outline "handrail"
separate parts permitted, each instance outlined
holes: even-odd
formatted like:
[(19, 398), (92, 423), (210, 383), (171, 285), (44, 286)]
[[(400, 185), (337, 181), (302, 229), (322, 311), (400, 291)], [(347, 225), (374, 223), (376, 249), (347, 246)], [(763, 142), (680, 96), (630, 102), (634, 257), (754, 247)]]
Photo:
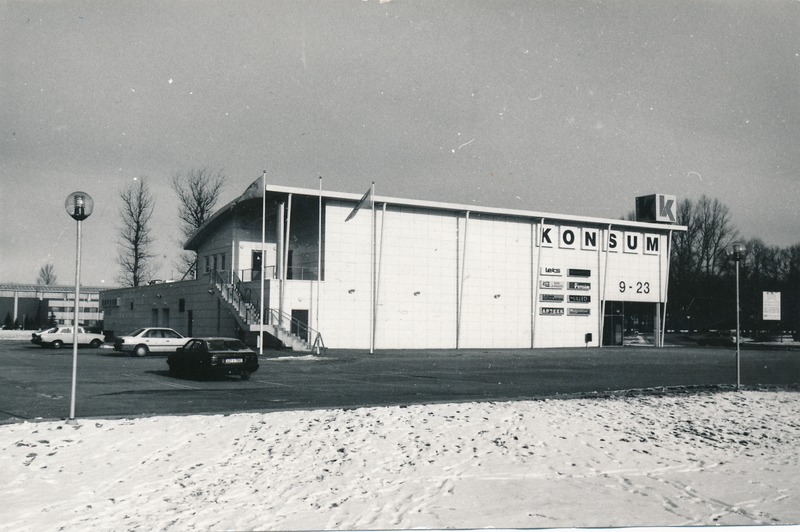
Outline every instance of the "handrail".
[[(212, 279), (219, 278), (222, 274), (224, 282), (228, 282), (225, 278), (229, 273), (244, 282), (254, 282), (260, 280), (258, 269), (242, 269), (237, 271), (223, 270), (209, 270), (203, 273), (212, 277)], [(296, 266), (289, 266), (287, 273), (286, 280), (300, 280), (313, 281), (318, 280), (317, 271), (316, 267)], [(277, 270), (277, 266), (264, 266), (263, 271), (265, 280), (275, 280), (279, 279)]]
[[(311, 342), (310, 338), (320, 336), (320, 333), (305, 323), (285, 312), (281, 311), (278, 309), (269, 309), (270, 323), (277, 326), (283, 330), (304, 339), (305, 342), (309, 343)], [(290, 322), (290, 328), (288, 329), (282, 326), (284, 320)], [(291, 331), (291, 325), (295, 325), (297, 327), (298, 333), (296, 334)], [(305, 335), (301, 334), (304, 332), (306, 333)]]
[[(315, 267), (295, 266), (289, 266), (286, 276), (287, 280), (317, 280), (317, 270)], [(237, 272), (240, 278), (247, 282), (259, 281), (259, 269), (242, 269)], [(277, 266), (266, 266), (263, 268), (265, 279), (275, 280), (279, 278), (277, 270)]]
[[(258, 269), (243, 269), (233, 273), (236, 276), (244, 282), (252, 282), (260, 280)], [(263, 271), (266, 280), (277, 279), (277, 266), (264, 266)]]
[(212, 284), (216, 285), (217, 289), (226, 296), (227, 301), (234, 306), (247, 323), (259, 323), (261, 310), (260, 299), (258, 295), (255, 291), (247, 287), (234, 273), (234, 284), (229, 283), (224, 272), (214, 271), (210, 277)]
[[(228, 282), (227, 272), (214, 271), (210, 276), (211, 282), (223, 296), (238, 312), (247, 324), (259, 324), (261, 307), (259, 297), (256, 291), (246, 286), (234, 272), (233, 284)], [(275, 309), (265, 309), (269, 324), (276, 326), (286, 332), (303, 340), (306, 344), (311, 345), (313, 337), (313, 347), (326, 349), (320, 333), (305, 323), (285, 312)], [(283, 326), (286, 321), (290, 324), (288, 329)], [(298, 333), (293, 332), (293, 327)]]

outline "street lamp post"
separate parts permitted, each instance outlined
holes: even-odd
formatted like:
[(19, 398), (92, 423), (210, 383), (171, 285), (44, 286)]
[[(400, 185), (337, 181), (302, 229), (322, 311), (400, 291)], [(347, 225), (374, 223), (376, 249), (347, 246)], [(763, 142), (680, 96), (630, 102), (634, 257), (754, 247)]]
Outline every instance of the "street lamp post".
[(77, 223), (76, 248), (76, 266), (73, 325), (73, 356), (70, 411), (69, 418), (69, 422), (75, 422), (75, 416), (78, 344), (79, 307), (80, 291), (81, 247), (81, 222), (90, 216), (93, 210), (93, 201), (90, 195), (84, 192), (77, 191), (69, 195), (65, 202), (65, 208), (67, 212)]
[(741, 383), (740, 374), (740, 313), (739, 270), (739, 263), (745, 256), (746, 248), (744, 244), (738, 242), (730, 245), (726, 251), (729, 258), (735, 261), (736, 265), (736, 370), (737, 374), (736, 387), (738, 391)]

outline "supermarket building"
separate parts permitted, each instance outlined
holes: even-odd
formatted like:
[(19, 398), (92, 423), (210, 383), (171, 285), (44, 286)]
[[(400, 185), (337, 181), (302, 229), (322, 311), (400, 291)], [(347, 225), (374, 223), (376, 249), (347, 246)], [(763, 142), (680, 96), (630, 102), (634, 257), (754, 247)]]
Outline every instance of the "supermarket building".
[(586, 347), (622, 344), (623, 314), (635, 312), (658, 346), (662, 343), (672, 233), (687, 229), (675, 224), (675, 197), (657, 194), (636, 199), (637, 222), (376, 196), (372, 188), (365, 195), (263, 184), (260, 178), (240, 196), (216, 212), (184, 245), (198, 254), (197, 279), (104, 291), (100, 295), (107, 333), (117, 334), (145, 326), (169, 326), (187, 336), (236, 335), (257, 346), (261, 330), (266, 344), (309, 350), (321, 344), (329, 348), (376, 349), (432, 349)]

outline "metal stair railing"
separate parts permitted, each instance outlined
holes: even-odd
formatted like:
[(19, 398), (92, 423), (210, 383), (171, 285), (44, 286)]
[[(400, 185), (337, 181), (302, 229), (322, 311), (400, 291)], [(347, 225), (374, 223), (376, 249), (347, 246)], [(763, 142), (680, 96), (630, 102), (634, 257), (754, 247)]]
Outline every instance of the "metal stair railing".
[[(235, 272), (234, 275), (234, 282), (230, 284), (222, 272), (214, 271), (211, 277), (211, 282), (215, 287), (222, 298), (237, 311), (240, 318), (248, 325), (255, 325), (260, 324), (260, 297), (256, 291), (244, 285)], [(321, 334), (310, 326), (287, 313), (276, 309), (266, 309), (268, 321), (264, 324), (270, 324), (288, 335), (301, 341), (309, 350), (327, 351)], [(288, 322), (288, 329), (283, 325)]]
[(253, 290), (245, 286), (238, 277), (234, 273), (234, 283), (230, 284), (222, 273), (216, 270), (211, 277), (212, 281), (220, 294), (237, 312), (243, 321), (248, 324), (255, 324), (260, 323), (260, 299), (257, 293)]
[[(311, 349), (315, 349), (319, 352), (320, 349), (327, 350), (322, 339), (322, 335), (310, 326), (287, 313), (276, 309), (269, 309), (268, 314), (270, 318), (269, 322), (277, 328), (302, 341), (305, 345)], [(288, 329), (283, 325), (287, 322), (290, 324)], [(291, 332), (295, 328), (298, 332)]]

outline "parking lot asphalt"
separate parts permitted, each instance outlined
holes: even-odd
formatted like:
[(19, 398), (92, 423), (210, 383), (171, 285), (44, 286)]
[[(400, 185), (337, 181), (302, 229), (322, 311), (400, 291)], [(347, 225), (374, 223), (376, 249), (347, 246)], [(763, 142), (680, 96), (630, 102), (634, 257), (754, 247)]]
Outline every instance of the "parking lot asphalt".
[[(511, 350), (440, 350), (424, 351), (390, 350), (370, 354), (364, 351), (331, 350), (320, 356), (297, 354), (287, 351), (269, 351), (260, 360), (260, 369), (247, 382), (235, 377), (200, 379), (170, 377), (165, 356), (125, 357), (109, 349), (82, 348), (79, 352), (76, 403), (77, 418), (199, 414), (320, 408), (351, 408), (367, 406), (476, 401), (498, 401), (567, 396), (578, 394), (605, 394), (628, 390), (717, 386), (730, 387), (736, 383), (735, 350), (728, 348), (674, 347), (622, 347), (610, 348)], [(53, 350), (18, 341), (0, 341), (0, 422), (68, 418), (71, 389), (72, 350)], [(743, 349), (741, 355), (741, 385), (800, 386), (800, 351), (787, 349)]]

